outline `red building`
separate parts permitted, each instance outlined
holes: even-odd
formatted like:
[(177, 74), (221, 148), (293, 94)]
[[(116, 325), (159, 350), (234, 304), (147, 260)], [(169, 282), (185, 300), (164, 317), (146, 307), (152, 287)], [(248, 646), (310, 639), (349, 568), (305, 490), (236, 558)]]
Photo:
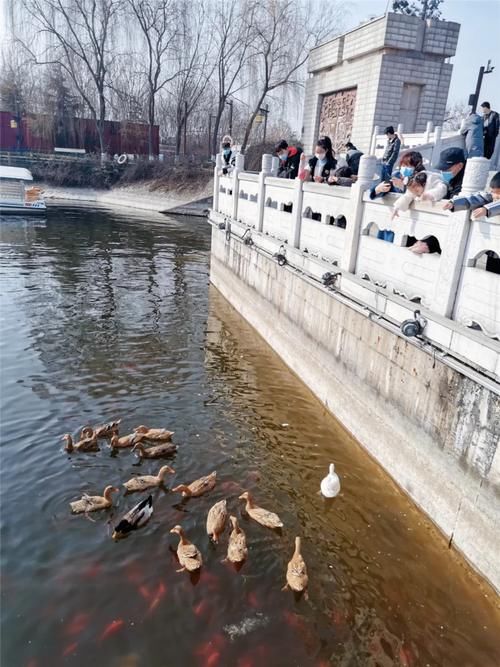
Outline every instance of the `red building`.
[[(20, 118), (9, 112), (0, 111), (0, 151), (53, 151), (55, 147), (83, 149), (88, 153), (100, 154), (100, 145), (95, 123), (92, 119), (76, 118), (66, 118), (62, 127), (55, 117), (39, 114), (28, 114)], [(144, 155), (149, 155), (148, 140), (149, 125), (127, 121), (106, 121), (104, 128), (104, 139), (106, 152), (111, 155), (124, 153)], [(159, 155), (159, 125), (154, 125), (153, 130), (153, 154)]]

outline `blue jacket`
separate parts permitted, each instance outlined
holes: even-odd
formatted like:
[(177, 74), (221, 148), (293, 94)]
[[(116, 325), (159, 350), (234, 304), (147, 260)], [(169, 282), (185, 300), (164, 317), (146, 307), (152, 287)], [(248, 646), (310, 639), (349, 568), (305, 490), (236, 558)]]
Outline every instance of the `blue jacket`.
[(492, 193), (486, 192), (477, 192), (468, 197), (464, 196), (454, 197), (451, 201), (453, 205), (453, 212), (468, 210), (474, 210), (478, 208), (485, 207), (486, 211), (486, 217), (491, 217), (500, 215), (500, 201), (493, 201)]
[(465, 153), (467, 158), (472, 157), (483, 157), (484, 150), (483, 127), (483, 120), (477, 113), (471, 113), (463, 122), (460, 131), (462, 135), (465, 135)]

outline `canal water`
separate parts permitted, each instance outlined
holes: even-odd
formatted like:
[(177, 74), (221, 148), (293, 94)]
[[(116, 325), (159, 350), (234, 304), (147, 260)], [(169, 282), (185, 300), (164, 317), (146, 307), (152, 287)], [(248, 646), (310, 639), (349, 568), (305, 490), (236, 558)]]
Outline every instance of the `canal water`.
[[(380, 667), (401, 666), (499, 667), (500, 615), (497, 596), (465, 564), (430, 523), (252, 330), (209, 284), (209, 228), (203, 220), (75, 207), (51, 207), (45, 219), (3, 218), (1, 225), (1, 352), (2, 356), (1, 497), (2, 666), (11, 667), (105, 666), (110, 667)], [(166, 484), (186, 482), (217, 469), (219, 483), (209, 495), (186, 502), (164, 489), (154, 492), (154, 516), (148, 525), (117, 544), (111, 540), (112, 527), (138, 497), (118, 495), (116, 509), (88, 516), (71, 516), (68, 503), (86, 492), (99, 495), (107, 484), (118, 485), (136, 474), (156, 473), (162, 461), (140, 461), (127, 449), (115, 455), (104, 444), (98, 453), (69, 455), (62, 450), (61, 434), (76, 434), (83, 425), (121, 417), (124, 434), (140, 423), (174, 430), (179, 450), (170, 462), (176, 471)], [(230, 511), (240, 517), (239, 493), (248, 488), (265, 508), (277, 511), (286, 525), (281, 536), (242, 517), (249, 545), (249, 558), (239, 573), (223, 562), (228, 532), (216, 547), (210, 544), (204, 530), (207, 511), (216, 500), (227, 498)], [(295, 536), (301, 534), (310, 577), (309, 601), (281, 591)], [(198, 581), (176, 571), (176, 537), (168, 531), (179, 522), (203, 553), (204, 565)], [(341, 495), (328, 504), (318, 494), (319, 482), (334, 460), (342, 482)]]

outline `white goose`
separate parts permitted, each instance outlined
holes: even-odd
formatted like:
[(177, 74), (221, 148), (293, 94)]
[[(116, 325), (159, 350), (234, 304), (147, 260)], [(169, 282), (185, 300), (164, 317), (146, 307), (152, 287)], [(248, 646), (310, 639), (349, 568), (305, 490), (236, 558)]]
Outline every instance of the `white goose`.
[(339, 494), (340, 490), (340, 481), (338, 475), (334, 472), (335, 468), (333, 462), (329, 467), (329, 474), (322, 480), (320, 485), (321, 493), (324, 497), (329, 498), (333, 498)]

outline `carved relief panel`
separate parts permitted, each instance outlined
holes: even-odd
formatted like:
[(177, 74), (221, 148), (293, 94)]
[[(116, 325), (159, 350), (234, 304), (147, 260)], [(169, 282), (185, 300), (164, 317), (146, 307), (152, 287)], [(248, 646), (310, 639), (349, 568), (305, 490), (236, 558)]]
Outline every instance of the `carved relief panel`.
[(318, 136), (322, 136), (326, 135), (330, 137), (335, 151), (337, 152), (341, 150), (346, 141), (350, 140), (354, 114), (357, 88), (351, 88), (324, 95), (322, 101), (320, 113), (319, 128)]

